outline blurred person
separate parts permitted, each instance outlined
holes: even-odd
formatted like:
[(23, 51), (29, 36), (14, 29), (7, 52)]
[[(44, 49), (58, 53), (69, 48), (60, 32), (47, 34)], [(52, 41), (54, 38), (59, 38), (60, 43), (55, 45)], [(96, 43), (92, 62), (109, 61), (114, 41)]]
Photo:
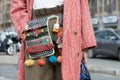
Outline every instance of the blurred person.
[[(21, 40), (21, 45), (19, 61), (18, 68), (18, 80), (80, 80), (80, 70), (81, 60), (84, 53), (85, 61), (86, 63), (87, 61), (87, 53), (88, 49), (90, 49), (96, 47), (96, 42), (92, 25), (91, 23), (90, 14), (88, 3), (88, 0), (11, 0), (11, 6), (12, 4), (11, 11), (11, 18), (13, 22), (18, 33), (19, 39), (21, 39), (21, 35), (26, 31), (26, 27), (30, 21), (38, 18), (42, 18), (43, 19), (47, 16), (61, 14), (63, 15), (62, 20), (63, 18), (63, 37), (62, 56), (62, 63), (54, 66), (49, 63), (45, 64), (45, 66), (41, 67), (37, 66), (37, 64), (36, 64), (30, 68), (26, 68), (26, 65), (25, 67), (24, 63), (27, 58), (26, 57), (25, 48), (25, 44), (24, 40)], [(44, 73), (47, 72), (49, 73)], [(46, 67), (47, 65), (47, 69)]]

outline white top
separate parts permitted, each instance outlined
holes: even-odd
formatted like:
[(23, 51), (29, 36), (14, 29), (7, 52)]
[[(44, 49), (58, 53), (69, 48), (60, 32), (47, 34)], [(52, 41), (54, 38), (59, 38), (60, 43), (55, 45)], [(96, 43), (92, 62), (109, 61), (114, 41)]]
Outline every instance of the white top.
[(56, 7), (58, 5), (62, 5), (64, 2), (64, 0), (34, 0), (33, 7), (33, 9), (37, 9), (48, 8)]

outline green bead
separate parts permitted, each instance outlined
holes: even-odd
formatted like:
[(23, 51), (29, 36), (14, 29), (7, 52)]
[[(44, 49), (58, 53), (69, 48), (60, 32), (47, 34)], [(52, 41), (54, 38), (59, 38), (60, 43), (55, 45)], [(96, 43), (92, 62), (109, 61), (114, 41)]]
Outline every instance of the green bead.
[(31, 37), (33, 34), (33, 32), (31, 32), (30, 35)]
[(29, 36), (29, 33), (27, 33), (27, 36)]
[(45, 41), (49, 42), (51, 40), (48, 39)]
[(43, 41), (42, 39), (42, 44), (46, 45), (47, 43), (46, 39), (44, 39)]

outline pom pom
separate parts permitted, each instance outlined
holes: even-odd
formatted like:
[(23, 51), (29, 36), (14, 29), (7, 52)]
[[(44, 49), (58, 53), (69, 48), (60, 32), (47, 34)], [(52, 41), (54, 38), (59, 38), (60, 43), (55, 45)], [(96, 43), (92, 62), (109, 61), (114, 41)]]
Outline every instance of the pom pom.
[(57, 58), (54, 56), (50, 56), (49, 59), (50, 62), (53, 63), (57, 62)]
[(58, 56), (57, 61), (60, 63), (62, 60), (62, 56)]
[(45, 61), (43, 59), (39, 59), (37, 60), (39, 65), (42, 66), (43, 66), (45, 65)]
[(30, 60), (26, 60), (25, 63), (25, 65), (29, 67), (34, 65), (34, 60), (28, 59)]
[(57, 29), (59, 29), (59, 25), (60, 26), (57, 22), (55, 25), (54, 23), (54, 28)]

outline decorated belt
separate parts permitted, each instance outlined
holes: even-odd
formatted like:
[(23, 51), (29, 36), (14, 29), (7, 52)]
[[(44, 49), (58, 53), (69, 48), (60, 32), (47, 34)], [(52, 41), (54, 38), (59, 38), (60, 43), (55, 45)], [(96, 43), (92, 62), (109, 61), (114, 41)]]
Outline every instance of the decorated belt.
[[(30, 23), (30, 27), (34, 26), (35, 27), (34, 25), (38, 23), (38, 21), (40, 25), (38, 26), (46, 26), (47, 19), (52, 15), (48, 15), (48, 16), (41, 17), (36, 19), (36, 21), (31, 21)], [(57, 14), (53, 14), (59, 17), (60, 23), (64, 23), (62, 22), (63, 20), (63, 14), (61, 13)]]
[(56, 7), (48, 8), (37, 9), (33, 9), (33, 19), (36, 18), (44, 17), (50, 15), (54, 14), (55, 15), (61, 13), (63, 13), (63, 5), (57, 5)]

